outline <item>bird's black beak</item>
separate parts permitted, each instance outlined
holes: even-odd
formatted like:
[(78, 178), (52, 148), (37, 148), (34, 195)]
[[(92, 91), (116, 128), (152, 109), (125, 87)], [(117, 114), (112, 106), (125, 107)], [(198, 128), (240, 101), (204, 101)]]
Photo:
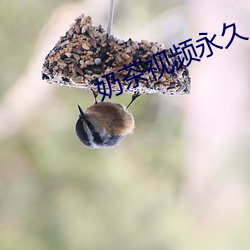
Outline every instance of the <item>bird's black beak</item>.
[(85, 114), (79, 105), (78, 104), (78, 108), (80, 115), (79, 117), (82, 118), (86, 118)]

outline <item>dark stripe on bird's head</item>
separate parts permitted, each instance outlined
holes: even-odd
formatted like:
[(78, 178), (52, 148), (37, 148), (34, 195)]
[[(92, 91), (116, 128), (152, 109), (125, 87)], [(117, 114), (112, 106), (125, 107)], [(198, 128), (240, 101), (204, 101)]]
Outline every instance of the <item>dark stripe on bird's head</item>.
[(103, 143), (103, 142), (102, 138), (101, 138), (99, 133), (97, 132), (96, 131), (92, 123), (87, 119), (85, 121), (88, 127), (92, 133), (94, 142), (99, 145)]
[(77, 121), (75, 129), (76, 131), (76, 133), (78, 137), (83, 144), (88, 147), (91, 147), (91, 143), (85, 130), (83, 124), (82, 120), (79, 118)]
[[(93, 125), (86, 116), (86, 115), (83, 111), (79, 105), (78, 104), (79, 114), (80, 112), (79, 120), (84, 120), (86, 123), (88, 127), (92, 133), (93, 137), (93, 141), (97, 144), (99, 145), (103, 143), (103, 140), (101, 138), (99, 133), (97, 132), (96, 131)], [(82, 126), (82, 130), (84, 130), (83, 124)], [(88, 135), (85, 132), (86, 136)]]

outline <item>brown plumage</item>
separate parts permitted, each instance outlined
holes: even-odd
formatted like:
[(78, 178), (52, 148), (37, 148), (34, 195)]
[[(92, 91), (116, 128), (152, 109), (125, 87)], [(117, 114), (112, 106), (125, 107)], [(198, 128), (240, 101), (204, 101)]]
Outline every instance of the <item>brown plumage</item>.
[(128, 112), (124, 106), (118, 103), (104, 102), (100, 102), (95, 104), (94, 104), (86, 109), (85, 113), (86, 115), (89, 119), (92, 124), (93, 124), (97, 131), (104, 132), (104, 131), (111, 135), (126, 135), (132, 133), (134, 128), (134, 119), (132, 115)]

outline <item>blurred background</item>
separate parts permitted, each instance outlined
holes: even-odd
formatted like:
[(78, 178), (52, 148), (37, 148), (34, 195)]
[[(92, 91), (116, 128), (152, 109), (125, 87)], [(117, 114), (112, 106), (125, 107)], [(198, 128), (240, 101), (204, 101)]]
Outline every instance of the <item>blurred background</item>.
[[(106, 29), (109, 0), (72, 1), (68, 0), (1, 0), (0, 5), (0, 196), (0, 250), (108, 250), (112, 249), (127, 250), (223, 250), (250, 250), (250, 89), (249, 84), (250, 42), (235, 37), (230, 47), (222, 50), (213, 48), (214, 56), (207, 58), (208, 49), (200, 62), (193, 62), (189, 68), (192, 80), (191, 94), (186, 96), (171, 96), (149, 95), (139, 98), (130, 110), (136, 121), (135, 133), (127, 137), (116, 149), (91, 150), (82, 146), (75, 135), (74, 126), (78, 117), (77, 104), (86, 107), (93, 103), (92, 93), (83, 90), (49, 85), (41, 80), (41, 70), (44, 58), (81, 12), (91, 16), (95, 25), (101, 24)], [(117, 0), (112, 33), (119, 38), (126, 39), (158, 41), (170, 47), (192, 37), (195, 42), (199, 37), (199, 33), (207, 31), (209, 40), (216, 33), (215, 43), (225, 48), (232, 36), (232, 28), (227, 30), (225, 36), (221, 36), (223, 24), (236, 24), (236, 32), (241, 36), (250, 37), (250, 0), (171, 0), (167, 1), (161, 0)], [(126, 105), (132, 96), (124, 94), (111, 100)]]

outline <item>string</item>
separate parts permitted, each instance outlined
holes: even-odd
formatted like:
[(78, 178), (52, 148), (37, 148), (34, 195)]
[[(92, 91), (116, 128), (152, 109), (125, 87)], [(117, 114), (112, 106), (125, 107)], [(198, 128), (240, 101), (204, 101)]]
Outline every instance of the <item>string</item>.
[(112, 25), (113, 21), (114, 9), (115, 4), (115, 0), (110, 0), (110, 4), (109, 8), (108, 17), (107, 32), (109, 34), (111, 34)]

